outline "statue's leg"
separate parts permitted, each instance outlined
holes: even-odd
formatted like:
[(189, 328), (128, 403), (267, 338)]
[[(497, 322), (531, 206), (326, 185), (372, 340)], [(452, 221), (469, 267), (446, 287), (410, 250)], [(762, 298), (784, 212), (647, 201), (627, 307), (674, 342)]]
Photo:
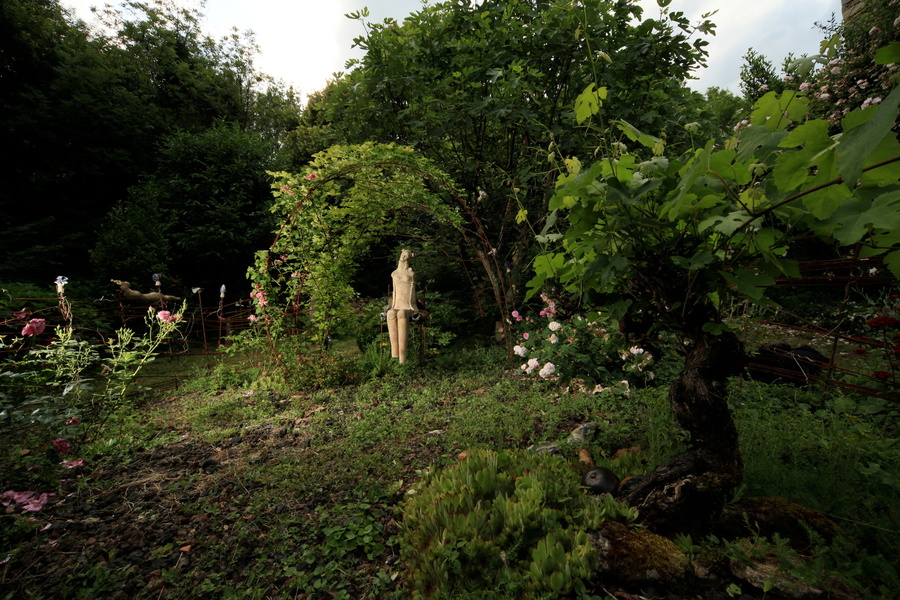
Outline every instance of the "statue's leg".
[(392, 358), (397, 358), (401, 355), (399, 353), (398, 330), (398, 311), (394, 310), (388, 310), (386, 316), (391, 348), (391, 354)]
[(398, 350), (399, 361), (401, 364), (406, 362), (407, 356), (408, 335), (411, 310), (399, 310), (397, 313), (397, 327)]

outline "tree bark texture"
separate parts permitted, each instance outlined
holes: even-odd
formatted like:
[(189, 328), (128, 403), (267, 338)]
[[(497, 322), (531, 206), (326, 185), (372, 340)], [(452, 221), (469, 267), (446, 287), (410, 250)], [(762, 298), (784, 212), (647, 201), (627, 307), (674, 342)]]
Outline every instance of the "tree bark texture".
[(679, 426), (689, 434), (690, 449), (657, 468), (645, 481), (628, 495), (628, 501), (639, 509), (641, 521), (654, 531), (666, 535), (685, 533), (703, 534), (709, 531), (742, 480), (743, 466), (738, 444), (738, 434), (727, 403), (727, 377), (738, 373), (743, 362), (743, 348), (736, 336), (729, 332), (716, 335), (704, 332), (698, 334), (687, 354), (684, 369), (670, 387), (669, 400)]

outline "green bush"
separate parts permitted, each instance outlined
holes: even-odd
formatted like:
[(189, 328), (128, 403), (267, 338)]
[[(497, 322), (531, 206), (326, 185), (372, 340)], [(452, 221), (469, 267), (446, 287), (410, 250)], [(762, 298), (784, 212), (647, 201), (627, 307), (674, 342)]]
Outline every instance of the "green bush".
[(558, 457), (523, 452), (478, 450), (469, 452), (465, 459), (437, 473), (427, 473), (422, 484), (413, 491), (402, 507), (401, 555), (408, 569), (408, 584), (414, 598), (477, 598), (503, 594), (509, 597), (556, 598), (563, 594), (583, 596), (596, 565), (596, 554), (587, 534), (605, 520), (618, 519), (632, 521), (638, 516), (636, 511), (606, 495), (591, 498), (579, 488), (579, 475)]

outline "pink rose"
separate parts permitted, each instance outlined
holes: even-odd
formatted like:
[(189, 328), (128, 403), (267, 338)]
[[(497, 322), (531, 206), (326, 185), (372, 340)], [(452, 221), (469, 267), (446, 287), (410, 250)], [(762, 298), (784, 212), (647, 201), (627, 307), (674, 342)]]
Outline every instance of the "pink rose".
[(20, 334), (24, 336), (33, 335), (40, 335), (44, 331), (46, 327), (46, 323), (45, 319), (39, 318), (33, 318), (27, 323)]
[(174, 315), (169, 311), (164, 310), (158, 312), (157, 316), (162, 322), (166, 323), (170, 323), (178, 321), (181, 317), (178, 315)]

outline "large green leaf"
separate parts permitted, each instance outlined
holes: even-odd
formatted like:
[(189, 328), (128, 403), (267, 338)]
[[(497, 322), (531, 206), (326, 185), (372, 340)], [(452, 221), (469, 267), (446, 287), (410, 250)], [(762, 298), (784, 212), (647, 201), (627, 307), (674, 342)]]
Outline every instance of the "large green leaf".
[(875, 111), (874, 115), (861, 125), (843, 133), (840, 138), (836, 153), (838, 170), (845, 182), (852, 187), (856, 185), (872, 151), (879, 146), (885, 136), (894, 136), (890, 129), (896, 124), (898, 112), (900, 105), (900, 86), (896, 86), (885, 100), (876, 107), (871, 107), (865, 110)]
[(755, 158), (763, 159), (778, 148), (780, 143), (788, 134), (787, 132), (782, 130), (770, 131), (763, 127), (758, 127), (754, 126), (745, 129), (741, 132), (737, 155), (737, 160), (741, 162), (748, 162)]
[(603, 87), (598, 87), (592, 81), (576, 99), (575, 104), (575, 112), (577, 124), (581, 124), (589, 118), (598, 113), (602, 105), (602, 101), (606, 99), (607, 95), (607, 88)]
[(873, 228), (889, 230), (900, 229), (900, 190), (878, 196), (872, 203), (858, 199), (845, 202), (832, 216), (831, 220), (839, 226), (834, 231), (834, 237), (843, 245), (851, 245), (862, 239)]

